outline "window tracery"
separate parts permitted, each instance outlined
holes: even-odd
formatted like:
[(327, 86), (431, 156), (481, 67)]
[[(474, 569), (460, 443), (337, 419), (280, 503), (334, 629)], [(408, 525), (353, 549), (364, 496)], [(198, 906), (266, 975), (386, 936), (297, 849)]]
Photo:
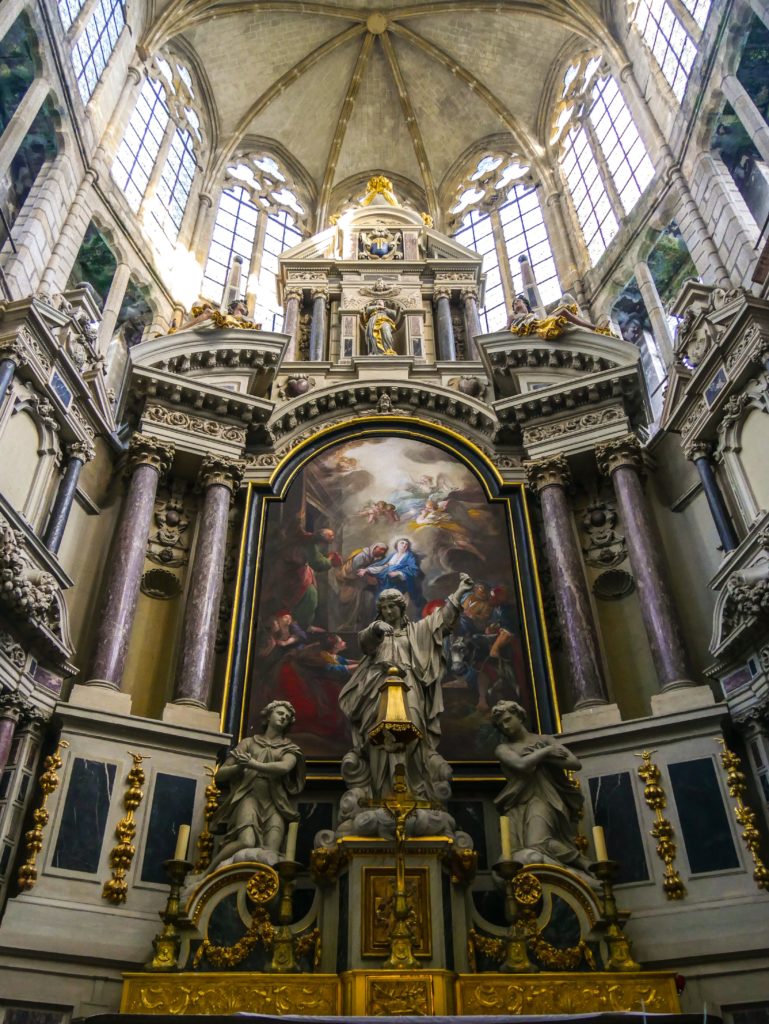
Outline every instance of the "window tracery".
[(102, 76), (125, 25), (124, 4), (123, 0), (98, 0), (93, 13), (73, 46), (71, 56), (79, 92), (84, 104), (88, 102)]
[(631, 212), (654, 177), (654, 167), (618, 86), (599, 54), (589, 52), (582, 55), (569, 66), (564, 75), (561, 96), (554, 112), (551, 144), (560, 150), (560, 165), (591, 263), (596, 263), (618, 232), (621, 219)]

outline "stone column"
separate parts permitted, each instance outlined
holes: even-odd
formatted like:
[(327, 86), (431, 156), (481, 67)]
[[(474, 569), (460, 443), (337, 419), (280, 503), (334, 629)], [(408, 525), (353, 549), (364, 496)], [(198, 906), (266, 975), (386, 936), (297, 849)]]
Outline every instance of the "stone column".
[(722, 79), (721, 90), (725, 99), (730, 103), (756, 148), (765, 162), (769, 163), (769, 126), (747, 91), (735, 75), (727, 75)]
[(326, 289), (317, 289), (312, 292), (313, 302), (313, 309), (310, 336), (309, 359), (313, 361), (320, 361), (326, 358), (326, 345), (327, 335), (326, 310), (328, 299), (328, 293)]
[(450, 289), (437, 287), (434, 291), (433, 295), (435, 307), (435, 329), (436, 359), (442, 361), (456, 361), (456, 348), (450, 306)]
[(670, 367), (674, 361), (674, 345), (664, 308), (655, 284), (650, 268), (645, 261), (640, 261), (634, 266), (634, 271), (644, 305), (650, 320), (654, 337), (666, 369)]
[(295, 361), (297, 357), (299, 312), (302, 295), (302, 290), (298, 288), (286, 288), (283, 295), (284, 315), (283, 333), (290, 335), (286, 351), (285, 361)]
[[(176, 671), (173, 704), (208, 710), (214, 666), (214, 649), (222, 587), (230, 500), (239, 485), (245, 467), (243, 463), (226, 461), (216, 456), (206, 455), (198, 478), (204, 494), (182, 628), (181, 648)], [(163, 719), (178, 717), (172, 713)]]
[(0, 406), (4, 402), (18, 366), (23, 360), (23, 347), (19, 338), (12, 336), (0, 342)]
[(0, 775), (7, 765), (15, 733), (21, 712), (21, 702), (17, 693), (10, 693), (6, 692), (0, 696)]
[(95, 452), (93, 444), (89, 441), (75, 441), (67, 446), (68, 461), (57, 491), (43, 538), (47, 548), (54, 554), (58, 552), (65, 530), (74, 499), (80, 474), (85, 463), (94, 458)]
[(559, 622), (570, 673), (570, 690), (574, 711), (608, 704), (607, 690), (602, 665), (597, 632), (592, 612), (580, 551), (575, 537), (566, 489), (570, 481), (570, 470), (562, 454), (541, 460), (525, 462), (528, 486), (539, 495), (542, 508), (548, 562), (554, 589)]
[(101, 323), (98, 330), (97, 343), (97, 352), (103, 356), (105, 355), (115, 330), (120, 311), (130, 280), (131, 270), (128, 264), (124, 262), (118, 262), (109, 290), (104, 302)]
[(48, 82), (43, 78), (36, 78), (28, 87), (0, 137), (0, 178), (6, 175), (17, 152), (29, 131), (50, 90)]
[(678, 618), (667, 577), (661, 543), (650, 516), (642, 485), (643, 462), (641, 446), (634, 435), (628, 436), (596, 447), (596, 454), (600, 470), (611, 477), (623, 522), (629, 558), (636, 584), (644, 624), (655, 669), (662, 691), (692, 686)]
[(98, 684), (116, 690), (120, 688), (137, 601), (159, 477), (169, 469), (173, 458), (173, 448), (153, 437), (137, 434), (132, 437), (129, 447), (127, 471), (130, 475), (130, 482), (124, 499), (110, 553), (105, 591), (100, 614), (96, 626), (96, 638), (89, 685)]
[(474, 360), (479, 358), (474, 338), (483, 333), (480, 320), (478, 302), (478, 293), (476, 289), (462, 289), (461, 296), (464, 306), (464, 314), (466, 341), (465, 345), (466, 351), (466, 358)]
[(76, 258), (90, 219), (89, 205), (88, 200), (98, 176), (94, 170), (86, 171), (68, 212), (66, 219), (57, 239), (47, 265), (43, 273), (38, 291), (41, 297), (49, 300), (55, 293), (63, 288)]
[(738, 545), (739, 541), (714, 472), (711, 459), (712, 447), (709, 442), (696, 442), (687, 447), (685, 451), (686, 458), (693, 462), (699, 474), (705, 496), (724, 551), (728, 552), (734, 550)]

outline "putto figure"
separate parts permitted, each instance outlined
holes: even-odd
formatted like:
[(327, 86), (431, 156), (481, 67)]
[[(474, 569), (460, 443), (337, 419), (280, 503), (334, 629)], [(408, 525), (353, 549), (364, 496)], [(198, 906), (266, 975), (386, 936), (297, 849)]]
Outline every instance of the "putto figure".
[(209, 873), (225, 861), (247, 850), (249, 859), (272, 864), (278, 861), (287, 824), (300, 818), (293, 799), (303, 790), (305, 783), (305, 758), (300, 748), (285, 736), (296, 716), (294, 708), (288, 701), (275, 700), (268, 704), (260, 713), (266, 728), (263, 734), (245, 738), (231, 751), (216, 774), (216, 785), (227, 787), (227, 791), (211, 822), (211, 832), (224, 831), (221, 844), (208, 869)]
[[(339, 702), (352, 727), (353, 749), (343, 758), (342, 771), (348, 786), (360, 787), (376, 798), (391, 793), (393, 767), (400, 761), (405, 763), (408, 787), (418, 796), (441, 801), (448, 797), (451, 768), (437, 752), (441, 732), (439, 716), (443, 710), (441, 683), (445, 673), (444, 639), (452, 630), (459, 617), (463, 598), (471, 591), (474, 582), (462, 573), (458, 588), (441, 607), (414, 623), (406, 615), (406, 599), (399, 589), (384, 589), (376, 601), (378, 618), (359, 634), (359, 643), (364, 656), (355, 672), (340, 693)], [(391, 665), (403, 670), (406, 687), (405, 699), (411, 722), (422, 732), (422, 739), (405, 750), (399, 751), (371, 746), (367, 737), (377, 720), (381, 686)]]
[(500, 814), (508, 818), (511, 837), (512, 859), (522, 864), (544, 862), (589, 871), (589, 862), (579, 852), (574, 843), (579, 814), (585, 799), (566, 773), (581, 768), (581, 762), (553, 736), (531, 733), (526, 729), (524, 707), (513, 701), (500, 701), (494, 705), (491, 715), (493, 723), (506, 739), (494, 749), (508, 783), (494, 800)]

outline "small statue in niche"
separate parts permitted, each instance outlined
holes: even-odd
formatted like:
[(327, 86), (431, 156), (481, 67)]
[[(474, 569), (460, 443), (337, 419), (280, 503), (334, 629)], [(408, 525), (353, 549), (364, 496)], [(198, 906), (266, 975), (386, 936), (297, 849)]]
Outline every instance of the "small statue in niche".
[(274, 700), (260, 712), (265, 726), (264, 734), (245, 738), (228, 755), (216, 774), (216, 784), (228, 789), (211, 821), (211, 832), (224, 831), (222, 842), (208, 869), (209, 873), (228, 860), (252, 860), (273, 865), (279, 860), (287, 823), (300, 820), (294, 799), (304, 788), (306, 770), (304, 756), (300, 748), (285, 736), (296, 716), (295, 708), (287, 701)]
[(400, 318), (400, 312), (392, 306), (388, 306), (383, 299), (379, 299), (374, 302), (367, 304), (363, 311), (363, 315), (365, 323), (365, 336), (368, 355), (382, 355), (393, 356), (397, 355), (394, 345), (394, 333), (397, 328)]
[(528, 732), (525, 722), (525, 709), (515, 701), (499, 701), (491, 710), (492, 723), (506, 739), (494, 749), (508, 783), (494, 800), (501, 816), (506, 816), (509, 822), (513, 860), (521, 864), (540, 863), (555, 864), (585, 872), (589, 871), (589, 862), (579, 851), (574, 842), (584, 797), (566, 772), (581, 769), (581, 762), (554, 737)]

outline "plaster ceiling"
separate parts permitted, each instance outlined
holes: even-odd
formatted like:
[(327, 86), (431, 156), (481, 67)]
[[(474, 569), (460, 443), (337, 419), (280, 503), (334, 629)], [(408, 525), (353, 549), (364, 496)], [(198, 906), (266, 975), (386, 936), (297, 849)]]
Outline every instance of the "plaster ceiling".
[(209, 174), (216, 175), (246, 136), (275, 142), (295, 165), (287, 169), (304, 181), (321, 211), (328, 207), (334, 186), (374, 171), (410, 179), (435, 214), (449, 197), (455, 180), (482, 151), (485, 139), (496, 137), (534, 162), (544, 154), (541, 106), (549, 91), (553, 71), (568, 55), (605, 38), (607, 30), (587, 0), (437, 0), (416, 5), (408, 0), (392, 0), (381, 11), (365, 0), (319, 3), (296, 0), (173, 0), (155, 5), (155, 14), (143, 37), (149, 52), (179, 41), (205, 75), (220, 148), (210, 163)]

